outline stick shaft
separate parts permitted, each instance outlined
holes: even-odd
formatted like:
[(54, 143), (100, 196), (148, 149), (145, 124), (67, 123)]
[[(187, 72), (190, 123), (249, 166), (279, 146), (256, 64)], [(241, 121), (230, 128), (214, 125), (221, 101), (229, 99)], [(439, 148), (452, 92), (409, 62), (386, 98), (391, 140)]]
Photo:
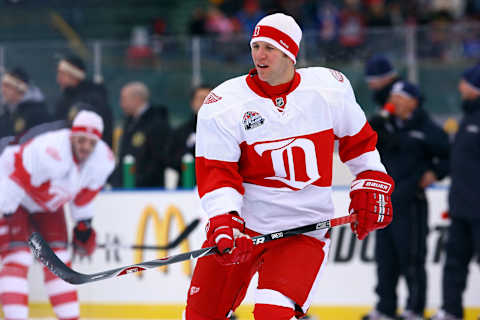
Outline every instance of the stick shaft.
[[(217, 253), (216, 247), (207, 247), (188, 252), (182, 253), (161, 259), (157, 259), (136, 264), (104, 271), (92, 274), (85, 274), (77, 272), (68, 267), (59, 259), (41, 236), (40, 234), (34, 232), (30, 237), (29, 244), (35, 256), (55, 274), (64, 280), (72, 284), (81, 284), (120, 276), (187, 260), (192, 259), (199, 258)], [(252, 238), (254, 244), (257, 245), (275, 240), (318, 230), (327, 229), (337, 226), (354, 222), (356, 221), (356, 215), (350, 215), (319, 222), (299, 227), (258, 236)]]

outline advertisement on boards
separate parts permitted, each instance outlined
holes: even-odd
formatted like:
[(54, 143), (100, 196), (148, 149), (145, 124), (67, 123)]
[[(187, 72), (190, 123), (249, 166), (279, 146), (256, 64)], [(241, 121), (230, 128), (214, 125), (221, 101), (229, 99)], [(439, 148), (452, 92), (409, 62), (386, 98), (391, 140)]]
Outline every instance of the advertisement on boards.
[[(97, 243), (104, 243), (106, 248), (97, 250), (91, 258), (75, 259), (72, 267), (79, 272), (92, 273), (189, 251), (200, 248), (205, 239), (204, 230), (206, 218), (200, 207), (198, 196), (195, 191), (139, 191), (137, 192), (102, 192), (95, 201), (96, 214), (93, 224), (97, 231)], [(376, 300), (374, 292), (376, 280), (374, 258), (374, 237), (370, 236), (362, 241), (357, 241), (347, 225), (333, 229), (328, 265), (323, 274), (320, 288), (313, 301), (313, 305), (359, 305), (366, 306), (373, 305)], [(84, 285), (78, 287), (81, 301), (87, 303), (127, 304), (132, 303), (155, 304), (184, 304), (190, 278), (196, 261), (189, 260), (164, 267)], [(441, 215), (447, 208), (447, 188), (440, 187), (428, 190), (430, 232), (428, 238), (427, 270), (428, 274), (428, 308), (436, 308), (440, 305), (442, 264), (445, 258), (442, 244), (446, 234), (447, 221), (441, 219)], [(198, 226), (184, 242), (171, 250), (135, 250), (124, 247), (133, 245), (143, 245), (164, 246), (171, 241), (190, 223), (197, 218), (203, 219)], [(467, 290), (464, 296), (465, 305), (480, 307), (480, 269), (472, 263)], [(334, 188), (333, 196), (337, 216), (346, 215), (349, 203), (348, 188)], [(30, 276), (33, 288), (31, 295), (32, 301), (46, 301), (41, 276)], [(405, 283), (401, 280), (398, 293), (403, 306), (406, 295)], [(253, 303), (254, 278), (244, 302)], [(32, 274), (41, 274), (40, 267), (37, 263)]]

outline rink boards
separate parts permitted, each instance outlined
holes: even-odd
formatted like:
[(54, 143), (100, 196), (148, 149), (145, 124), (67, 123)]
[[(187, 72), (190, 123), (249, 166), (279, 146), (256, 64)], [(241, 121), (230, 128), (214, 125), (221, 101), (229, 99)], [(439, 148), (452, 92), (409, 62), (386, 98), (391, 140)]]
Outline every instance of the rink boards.
[[(177, 235), (181, 227), (198, 217), (206, 220), (199, 207), (199, 201), (195, 191), (111, 191), (101, 193), (95, 201), (96, 215), (94, 221), (98, 243), (108, 243), (161, 245), (165, 243), (167, 235), (171, 239)], [(148, 270), (144, 272), (78, 286), (83, 316), (90, 318), (165, 318), (178, 319), (184, 304), (194, 261), (189, 261), (164, 268)], [(323, 315), (321, 319), (354, 319), (376, 302), (374, 287), (376, 282), (373, 258), (374, 236), (362, 241), (355, 240), (348, 227), (339, 227), (333, 233), (329, 261), (322, 277), (320, 288), (313, 301), (312, 312)], [(442, 187), (428, 189), (430, 230), (428, 245), (427, 268), (429, 278), (428, 295), (428, 308), (436, 308), (440, 305), (441, 271), (444, 254), (440, 244), (448, 222), (441, 219), (441, 213), (447, 209), (447, 189)], [(181, 246), (168, 251), (136, 251), (129, 249), (98, 249), (91, 259), (74, 259), (73, 268), (81, 272), (92, 273), (199, 248), (204, 239), (203, 222)], [(31, 317), (43, 317), (51, 313), (44, 293), (40, 266), (36, 264), (29, 275), (32, 288), (30, 298), (32, 303)], [(464, 297), (465, 305), (475, 314), (480, 312), (480, 272), (478, 266), (472, 264), (466, 293)], [(348, 187), (335, 187), (333, 194), (337, 216), (346, 214), (348, 206)], [(240, 315), (249, 315), (253, 301), (252, 288), (256, 285), (254, 279), (244, 302), (246, 306), (239, 310)], [(401, 282), (399, 289), (399, 296), (403, 304), (406, 294), (405, 284)]]

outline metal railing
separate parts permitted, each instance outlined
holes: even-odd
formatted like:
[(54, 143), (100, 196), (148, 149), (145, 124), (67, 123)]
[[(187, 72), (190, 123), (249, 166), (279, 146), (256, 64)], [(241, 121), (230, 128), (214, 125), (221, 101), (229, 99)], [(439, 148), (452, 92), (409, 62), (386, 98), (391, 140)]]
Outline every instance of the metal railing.
[[(360, 45), (349, 47), (343, 45), (339, 39), (327, 40), (322, 39), (319, 32), (314, 30), (305, 31), (300, 48), (297, 67), (324, 66), (340, 70), (348, 76), (355, 90), (359, 102), (368, 114), (375, 109), (364, 80), (364, 63), (368, 56), (377, 53), (382, 53), (389, 57), (401, 75), (410, 80), (419, 84), (426, 97), (425, 107), (438, 115), (450, 115), (459, 112), (459, 97), (456, 88), (463, 69), (476, 63), (480, 57), (480, 25), (461, 23), (447, 26), (402, 27), (383, 29), (367, 29)], [(213, 37), (191, 38), (186, 36), (150, 38), (146, 48), (133, 48), (128, 41), (89, 40), (84, 43), (88, 53), (82, 57), (87, 61), (89, 73), (95, 81), (103, 81), (109, 91), (110, 103), (117, 119), (121, 117), (118, 99), (120, 88), (128, 81), (137, 80), (145, 82), (151, 89), (154, 102), (166, 105), (169, 109), (173, 122), (178, 123), (186, 119), (190, 111), (188, 106), (190, 88), (201, 83), (217, 84), (229, 78), (247, 73), (252, 66), (249, 48), (249, 35), (225, 35)], [(37, 86), (42, 89), (51, 108), (60, 91), (56, 83), (56, 65), (60, 57), (73, 51), (65, 41), (23, 41), (8, 43), (0, 43), (0, 72), (18, 65), (25, 68)]]

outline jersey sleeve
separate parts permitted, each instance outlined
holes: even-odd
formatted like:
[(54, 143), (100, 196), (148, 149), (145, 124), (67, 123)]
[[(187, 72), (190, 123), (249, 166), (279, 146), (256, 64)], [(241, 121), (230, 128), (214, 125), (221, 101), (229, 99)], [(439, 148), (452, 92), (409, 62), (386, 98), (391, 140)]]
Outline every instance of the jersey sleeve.
[(88, 167), (84, 168), (88, 170), (87, 175), (87, 180), (86, 185), (77, 193), (72, 201), (70, 201), (70, 208), (71, 216), (74, 221), (84, 220), (93, 218), (95, 212), (93, 202), (94, 199), (103, 187), (114, 168), (114, 158), (109, 147), (102, 143), (97, 146), (101, 149), (94, 155), (93, 159), (89, 160)]
[(0, 213), (7, 214), (13, 213), (18, 207), (22, 200), (25, 195), (24, 190), (20, 186), (10, 179), (9, 175), (10, 175), (13, 169), (13, 165), (14, 155), (18, 148), (19, 147), (8, 147), (1, 153), (0, 158)]
[(238, 162), (241, 154), (239, 140), (234, 121), (226, 116), (213, 116), (210, 111), (205, 112), (204, 106), (200, 111), (197, 124), (196, 143), (196, 170), (198, 189), (202, 207), (209, 217), (232, 211), (240, 212), (242, 204), (244, 189), (242, 184), (243, 180), (239, 172), (239, 167)]
[(70, 204), (71, 215), (74, 221), (79, 221), (93, 218), (94, 214), (93, 200), (100, 191), (101, 187), (97, 189), (84, 188), (78, 193)]
[(356, 101), (353, 90), (347, 78), (345, 79), (343, 95), (340, 108), (335, 108), (334, 125), (334, 132), (339, 144), (339, 154), (341, 161), (346, 164), (353, 175), (355, 176), (362, 172), (367, 170), (380, 171), (386, 173), (385, 168), (381, 162), (379, 154), (376, 148), (377, 138), (376, 132), (372, 129), (367, 120), (363, 111)]
[(7, 197), (12, 197), (12, 201), (18, 201), (17, 207), (21, 201), (20, 197), (13, 195), (27, 194), (39, 205), (47, 211), (54, 205), (58, 199), (57, 195), (49, 192), (51, 175), (58, 170), (56, 161), (52, 161), (52, 153), (48, 151), (53, 149), (48, 148), (48, 143), (43, 139), (33, 139), (22, 145), (13, 155), (13, 165), (12, 172), (8, 175), (6, 183)]

